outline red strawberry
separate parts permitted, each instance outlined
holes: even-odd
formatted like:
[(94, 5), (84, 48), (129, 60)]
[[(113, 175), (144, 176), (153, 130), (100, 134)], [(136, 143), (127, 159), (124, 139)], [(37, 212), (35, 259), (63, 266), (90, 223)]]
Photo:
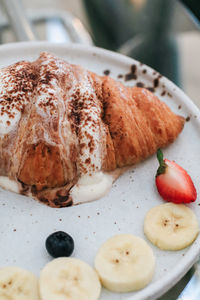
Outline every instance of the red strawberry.
[(175, 203), (187, 203), (194, 202), (197, 197), (197, 193), (194, 185), (190, 177), (186, 171), (180, 166), (173, 161), (166, 159), (163, 160), (163, 153), (159, 148), (157, 152), (157, 157), (160, 165), (157, 171), (156, 178), (156, 185), (159, 193), (164, 200)]

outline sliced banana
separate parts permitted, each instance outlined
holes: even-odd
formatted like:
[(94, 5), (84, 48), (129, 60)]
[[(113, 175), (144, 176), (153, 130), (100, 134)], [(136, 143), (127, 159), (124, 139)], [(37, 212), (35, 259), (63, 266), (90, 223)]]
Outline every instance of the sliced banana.
[(45, 266), (41, 272), (39, 280), (39, 285), (41, 300), (95, 300), (99, 299), (100, 294), (101, 290), (101, 285), (98, 277), (94, 269), (93, 269), (86, 263), (80, 260), (75, 258), (62, 257), (53, 260)]
[(115, 292), (128, 292), (137, 290), (142, 288), (146, 286), (152, 279), (154, 273), (155, 265), (155, 259), (152, 250), (144, 240), (138, 237), (128, 234), (122, 234), (113, 237), (105, 242), (101, 247), (98, 252), (95, 261), (95, 267), (98, 273), (103, 286), (108, 289)]
[(0, 299), (3, 300), (40, 300), (39, 296), (38, 281), (35, 275), (30, 272), (20, 268), (16, 267), (3, 267), (5, 268), (0, 268)]
[(167, 203), (154, 207), (148, 211), (144, 221), (144, 232), (147, 237), (152, 243), (158, 247), (163, 250), (179, 250), (184, 248), (190, 245), (194, 241), (197, 236), (199, 231), (199, 227), (197, 219), (195, 215), (191, 209), (186, 206), (182, 204)]

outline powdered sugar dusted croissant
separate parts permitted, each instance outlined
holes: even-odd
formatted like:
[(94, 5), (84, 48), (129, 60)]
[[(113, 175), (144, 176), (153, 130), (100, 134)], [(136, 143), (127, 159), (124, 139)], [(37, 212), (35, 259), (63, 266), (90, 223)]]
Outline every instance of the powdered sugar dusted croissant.
[(61, 207), (86, 200), (74, 200), (78, 194), (78, 186), (82, 185), (81, 195), (87, 197), (85, 185), (89, 181), (96, 190), (99, 180), (108, 185), (113, 181), (107, 177), (102, 179), (102, 171), (112, 171), (119, 167), (135, 164), (156, 152), (157, 148), (165, 146), (174, 141), (183, 128), (184, 118), (176, 115), (162, 102), (154, 95), (144, 88), (128, 87), (106, 76), (101, 77), (84, 69), (80, 66), (70, 64), (51, 54), (44, 52), (36, 61), (32, 62), (23, 61), (6, 68), (0, 70), (0, 185), (7, 188), (9, 183), (11, 189), (23, 194), (30, 195), (53, 207)]

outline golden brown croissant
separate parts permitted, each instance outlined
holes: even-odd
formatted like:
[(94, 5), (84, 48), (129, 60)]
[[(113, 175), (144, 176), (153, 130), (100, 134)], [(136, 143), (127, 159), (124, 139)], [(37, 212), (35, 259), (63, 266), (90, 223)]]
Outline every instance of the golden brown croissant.
[[(53, 207), (62, 207), (72, 204), (71, 189), (85, 175), (89, 176), (102, 171), (112, 171), (119, 167), (135, 164), (156, 152), (157, 148), (165, 146), (174, 141), (183, 128), (184, 118), (176, 115), (162, 102), (148, 90), (136, 87), (130, 88), (106, 76), (102, 77), (87, 71), (80, 66), (70, 64), (49, 53), (42, 53), (35, 62), (20, 62), (0, 70), (0, 182), (1, 186), (8, 188), (8, 184), (12, 185), (11, 189), (23, 194), (30, 195)], [(16, 182), (7, 181), (6, 177)]]

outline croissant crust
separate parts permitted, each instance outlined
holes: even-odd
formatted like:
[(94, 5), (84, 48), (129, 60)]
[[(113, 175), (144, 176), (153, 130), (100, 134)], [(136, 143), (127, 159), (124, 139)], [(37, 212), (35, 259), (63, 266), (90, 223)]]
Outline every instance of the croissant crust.
[(0, 176), (6, 176), (20, 183), (21, 193), (30, 195), (53, 207), (59, 207), (71, 205), (73, 200), (69, 196), (69, 192), (81, 176), (100, 171), (111, 171), (117, 168), (135, 164), (156, 152), (158, 148), (166, 146), (174, 141), (184, 126), (184, 118), (173, 113), (167, 105), (145, 88), (127, 87), (107, 76), (99, 76), (84, 69), (80, 66), (70, 64), (51, 54), (43, 52), (36, 61), (32, 62), (23, 61), (0, 70)]

